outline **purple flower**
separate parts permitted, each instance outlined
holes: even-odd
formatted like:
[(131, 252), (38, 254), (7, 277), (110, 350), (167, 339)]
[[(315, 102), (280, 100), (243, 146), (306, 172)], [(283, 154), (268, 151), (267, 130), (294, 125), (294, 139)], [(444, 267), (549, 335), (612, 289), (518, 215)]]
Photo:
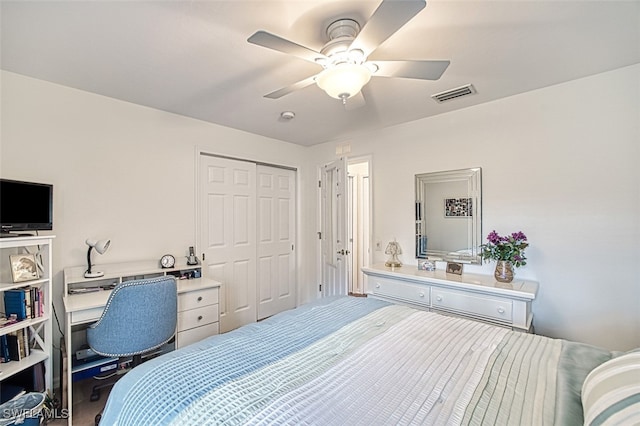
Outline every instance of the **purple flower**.
[(517, 241), (519, 240), (523, 241), (527, 241), (527, 238), (525, 234), (519, 231), (520, 232), (512, 233), (512, 235), (511, 235), (513, 239)]
[(502, 240), (495, 230), (493, 230), (488, 234), (487, 239), (490, 243), (495, 244), (497, 244)]

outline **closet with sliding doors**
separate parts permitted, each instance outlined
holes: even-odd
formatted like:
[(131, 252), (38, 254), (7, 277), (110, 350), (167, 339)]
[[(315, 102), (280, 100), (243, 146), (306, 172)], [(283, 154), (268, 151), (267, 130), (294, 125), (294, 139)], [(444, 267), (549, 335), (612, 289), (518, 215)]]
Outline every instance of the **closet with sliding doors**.
[(204, 275), (222, 283), (220, 294), (220, 331), (225, 332), (294, 307), (296, 303), (295, 222), (296, 193), (295, 189), (296, 169), (200, 153), (199, 158), (197, 208), (198, 214), (197, 245)]

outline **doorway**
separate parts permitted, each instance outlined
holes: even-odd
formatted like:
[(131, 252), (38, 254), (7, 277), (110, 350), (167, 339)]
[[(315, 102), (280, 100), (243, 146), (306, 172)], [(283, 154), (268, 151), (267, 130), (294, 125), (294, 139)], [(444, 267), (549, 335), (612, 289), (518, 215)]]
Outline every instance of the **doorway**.
[(318, 276), (320, 281), (319, 296), (324, 297), (336, 295), (345, 295), (364, 296), (367, 292), (367, 280), (360, 268), (371, 265), (371, 236), (372, 188), (370, 175), (371, 169), (371, 157), (359, 157), (350, 159), (340, 158), (328, 164), (318, 167), (319, 188), (318, 192), (319, 208), (318, 213), (319, 237)]
[(371, 194), (370, 159), (361, 157), (348, 160), (347, 166), (348, 192), (348, 203), (347, 216), (349, 253), (347, 278), (349, 295), (364, 296), (367, 292), (366, 278), (360, 268), (370, 266), (371, 258)]

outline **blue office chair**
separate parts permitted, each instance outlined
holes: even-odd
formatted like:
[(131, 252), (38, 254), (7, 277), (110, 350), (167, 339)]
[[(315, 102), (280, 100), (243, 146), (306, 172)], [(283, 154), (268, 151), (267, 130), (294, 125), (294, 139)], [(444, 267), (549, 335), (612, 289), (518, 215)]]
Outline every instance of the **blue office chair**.
[[(142, 355), (161, 347), (172, 339), (176, 331), (177, 317), (177, 287), (175, 278), (170, 275), (156, 278), (129, 281), (118, 284), (113, 290), (107, 302), (101, 318), (87, 329), (87, 342), (91, 349), (100, 355), (108, 357), (132, 357), (131, 368), (137, 366), (142, 361)], [(106, 386), (96, 386), (90, 400), (99, 400), (99, 388)], [(96, 418), (96, 426), (99, 422), (101, 413)]]

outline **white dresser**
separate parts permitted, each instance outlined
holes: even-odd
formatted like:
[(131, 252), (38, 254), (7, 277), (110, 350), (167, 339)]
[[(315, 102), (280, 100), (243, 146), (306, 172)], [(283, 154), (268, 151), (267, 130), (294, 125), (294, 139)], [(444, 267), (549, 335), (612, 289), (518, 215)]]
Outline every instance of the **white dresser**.
[(427, 271), (418, 270), (416, 266), (405, 266), (398, 268), (390, 268), (382, 265), (361, 268), (368, 279), (369, 292), (368, 296), (397, 303), (409, 305), (421, 309), (435, 311), (451, 315), (459, 316), (506, 327), (520, 331), (533, 332), (533, 316), (531, 305), (538, 291), (538, 282), (514, 279), (512, 283), (498, 283), (492, 275), (468, 274), (457, 275), (445, 273), (443, 270)]

